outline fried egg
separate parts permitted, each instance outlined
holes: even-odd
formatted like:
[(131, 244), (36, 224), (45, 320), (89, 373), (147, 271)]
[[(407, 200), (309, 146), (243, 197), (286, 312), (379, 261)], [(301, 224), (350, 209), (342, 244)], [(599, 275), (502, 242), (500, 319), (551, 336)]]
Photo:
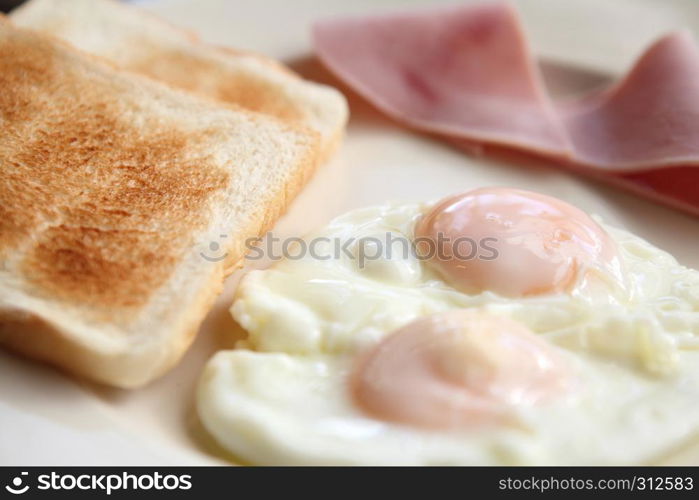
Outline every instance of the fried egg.
[(303, 250), (267, 269), (248, 273), (239, 286), (231, 313), (249, 335), (232, 351), (218, 352), (209, 362), (201, 378), (196, 404), (203, 424), (218, 442), (244, 461), (260, 464), (615, 464), (652, 463), (693, 437), (699, 425), (699, 272), (682, 267), (673, 257), (634, 235), (611, 226), (560, 200), (531, 192), (502, 188), (484, 188), (430, 203), (391, 203), (349, 212), (303, 240)]

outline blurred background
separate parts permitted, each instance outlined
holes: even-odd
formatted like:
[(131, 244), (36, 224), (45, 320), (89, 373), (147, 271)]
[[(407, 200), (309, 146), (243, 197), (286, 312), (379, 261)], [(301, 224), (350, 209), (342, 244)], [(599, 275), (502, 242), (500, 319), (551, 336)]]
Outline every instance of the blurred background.
[[(546, 58), (570, 62), (590, 68), (617, 74), (622, 72), (626, 66), (620, 67), (620, 61), (628, 64), (653, 40), (665, 33), (680, 28), (688, 28), (699, 34), (699, 0), (510, 0), (520, 12), (537, 54)], [(309, 26), (321, 17), (355, 13), (367, 13), (417, 5), (469, 3), (475, 0), (345, 0), (209, 0), (132, 0), (128, 3), (140, 4), (175, 24), (195, 30), (205, 39), (216, 43), (261, 51), (278, 58), (293, 59), (308, 52)], [(0, 10), (7, 12), (23, 1), (17, 0), (0, 0)]]

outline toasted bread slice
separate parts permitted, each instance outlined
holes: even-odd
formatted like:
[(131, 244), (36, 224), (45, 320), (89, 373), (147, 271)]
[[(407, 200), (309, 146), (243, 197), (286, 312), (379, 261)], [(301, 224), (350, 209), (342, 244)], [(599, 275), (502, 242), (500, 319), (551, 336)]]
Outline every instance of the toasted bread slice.
[(9, 21), (0, 19), (0, 204), (0, 344), (98, 381), (121, 387), (141, 386), (167, 370), (184, 352), (221, 287), (223, 276), (243, 257), (246, 239), (262, 233), (277, 218), (314, 168), (319, 145), (317, 132), (264, 115), (204, 99), (144, 77), (121, 71), (58, 40), (12, 26)]
[(305, 81), (276, 61), (260, 55), (212, 46), (202, 42), (193, 34), (174, 27), (139, 9), (110, 0), (32, 0), (12, 13), (11, 17), (16, 24), (50, 33), (66, 40), (82, 50), (107, 58), (122, 68), (137, 72), (187, 90), (216, 99), (237, 104), (245, 108), (270, 114), (285, 120), (304, 124), (319, 132), (322, 139), (322, 159), (326, 158), (340, 141), (348, 113), (345, 98), (337, 91), (327, 86)]

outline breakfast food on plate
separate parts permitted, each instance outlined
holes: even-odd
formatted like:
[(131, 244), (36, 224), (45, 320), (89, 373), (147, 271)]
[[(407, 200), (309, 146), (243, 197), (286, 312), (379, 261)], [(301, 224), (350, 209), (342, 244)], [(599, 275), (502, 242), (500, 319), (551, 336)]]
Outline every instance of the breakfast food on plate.
[(468, 144), (503, 146), (543, 155), (559, 165), (593, 175), (699, 215), (699, 201), (695, 187), (699, 181), (699, 51), (689, 32), (677, 32), (661, 38), (641, 56), (626, 77), (608, 89), (557, 103), (547, 92), (515, 8), (500, 2), (431, 8), (391, 14), (332, 19), (318, 23), (314, 30), (315, 46), (319, 57), (336, 75), (381, 110), (407, 125)]
[(11, 19), (19, 25), (39, 30), (62, 38), (81, 49), (108, 59), (122, 68), (137, 72), (180, 88), (256, 111), (267, 113), (287, 121), (305, 125), (321, 135), (322, 150), (319, 159), (327, 158), (339, 143), (347, 117), (347, 106), (343, 96), (333, 88), (304, 80), (275, 60), (258, 54), (207, 45), (190, 32), (173, 27), (147, 12), (112, 0), (32, 0), (12, 12)]
[[(223, 277), (243, 255), (245, 239), (260, 234), (278, 217), (312, 171), (319, 151), (318, 134), (308, 128), (197, 97), (144, 77), (120, 71), (57, 40), (17, 27), (0, 17), (0, 162), (0, 256), (0, 344), (98, 381), (122, 387), (140, 386), (167, 370), (184, 352), (220, 288)], [(206, 260), (199, 253), (213, 241), (219, 242), (224, 259)]]
[(259, 464), (613, 464), (654, 463), (692, 437), (699, 428), (699, 272), (682, 267), (672, 256), (628, 232), (610, 226), (561, 200), (527, 191), (502, 188), (482, 188), (432, 203), (388, 204), (349, 212), (304, 240), (305, 253), (299, 258), (281, 260), (269, 269), (249, 272), (241, 281), (231, 313), (250, 335), (235, 350), (216, 353), (203, 372), (198, 392), (198, 412), (205, 427), (217, 441), (242, 460)]

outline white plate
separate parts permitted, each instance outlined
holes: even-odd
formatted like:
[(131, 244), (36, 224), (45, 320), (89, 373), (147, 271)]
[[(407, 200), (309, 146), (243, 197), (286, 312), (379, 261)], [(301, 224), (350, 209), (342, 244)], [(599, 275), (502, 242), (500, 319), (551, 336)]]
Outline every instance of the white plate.
[[(116, 465), (223, 464), (220, 451), (201, 432), (192, 405), (194, 386), (204, 362), (215, 350), (230, 346), (241, 333), (227, 312), (239, 273), (229, 278), (225, 291), (203, 325), (194, 346), (172, 372), (142, 390), (128, 391), (107, 389), (71, 379), (44, 367), (0, 351), (0, 464), (51, 465), (67, 464)], [(323, 167), (274, 230), (278, 236), (302, 234), (346, 210), (391, 199), (410, 201), (435, 198), (457, 191), (485, 185), (507, 185), (536, 190), (563, 198), (616, 224), (627, 228), (674, 254), (684, 265), (699, 268), (699, 220), (613, 189), (546, 166), (509, 164), (502, 160), (470, 157), (442, 143), (399, 128), (356, 98), (351, 98), (352, 118), (344, 144), (333, 161)], [(654, 37), (693, 21), (699, 30), (699, 2), (684, 0), (659, 2), (655, 0), (524, 0), (517, 2), (538, 53), (569, 66), (586, 67), (594, 72), (567, 72), (568, 84), (587, 86), (599, 81), (598, 73), (621, 73)], [(197, 30), (209, 41), (264, 52), (292, 63), (298, 70), (327, 79), (310, 60), (309, 23), (330, 14), (375, 11), (377, 2), (369, 0), (310, 0), (293, 2), (261, 0), (229, 2), (174, 0), (142, 3), (175, 24)], [(671, 463), (699, 463), (699, 448), (691, 446), (667, 459)], [(402, 2), (384, 1), (387, 7)]]

